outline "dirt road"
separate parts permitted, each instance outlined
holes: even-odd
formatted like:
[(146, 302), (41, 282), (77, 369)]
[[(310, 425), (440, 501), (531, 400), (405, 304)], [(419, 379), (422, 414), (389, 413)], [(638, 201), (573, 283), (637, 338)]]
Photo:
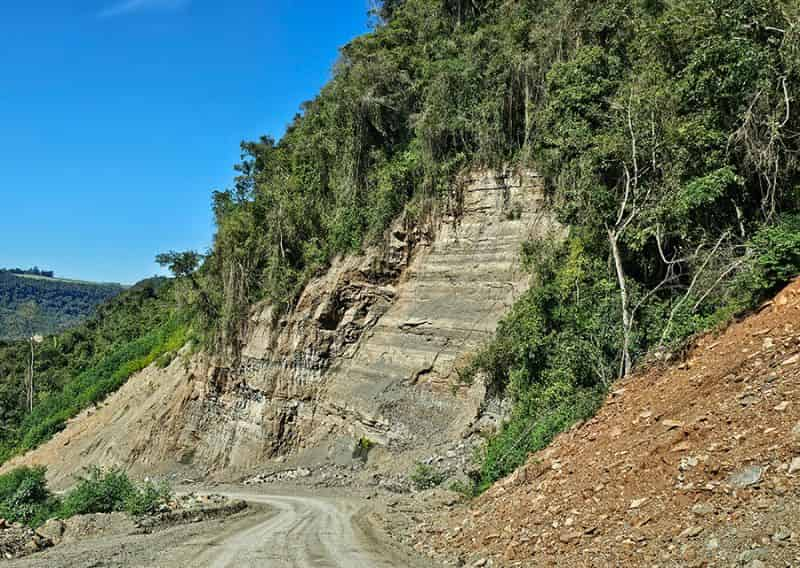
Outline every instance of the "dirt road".
[(228, 497), (269, 506), (269, 513), (253, 526), (218, 539), (197, 543), (198, 553), (189, 559), (192, 566), (206, 566), (215, 568), (236, 567), (329, 567), (367, 567), (384, 568), (414, 566), (412, 560), (401, 551), (377, 537), (357, 514), (358, 503), (349, 500), (300, 496), (286, 496), (227, 493)]
[(188, 567), (285, 568), (327, 567), (344, 568), (393, 568), (398, 567), (431, 568), (431, 561), (416, 559), (374, 530), (366, 520), (363, 500), (348, 498), (282, 494), (274, 495), (240, 491), (225, 492), (213, 491), (235, 499), (242, 499), (252, 503), (249, 512), (221, 521), (211, 521), (175, 527), (148, 535), (128, 535), (89, 540), (59, 546), (45, 552), (5, 565), (13, 568), (96, 567), (179, 568)]

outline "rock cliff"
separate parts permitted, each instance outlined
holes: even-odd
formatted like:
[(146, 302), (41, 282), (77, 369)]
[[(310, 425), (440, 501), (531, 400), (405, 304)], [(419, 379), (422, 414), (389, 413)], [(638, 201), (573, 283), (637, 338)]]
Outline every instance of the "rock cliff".
[(500, 318), (528, 284), (518, 260), (522, 242), (558, 228), (544, 207), (542, 187), (537, 175), (479, 172), (463, 180), (459, 215), (444, 216), (430, 232), (395, 224), (384, 244), (357, 256), (337, 259), (326, 273), (309, 283), (292, 311), (279, 318), (269, 305), (256, 306), (249, 323), (240, 364), (230, 369), (214, 365), (203, 356), (181, 357), (165, 370), (151, 368), (133, 378), (101, 408), (82, 414), (48, 444), (8, 465), (48, 463), (53, 480), (59, 483), (85, 463), (117, 464), (144, 471), (188, 470), (207, 475), (238, 477), (289, 461), (310, 466), (326, 463), (348, 465), (357, 440), (366, 439), (379, 450), (373, 460), (379, 468), (382, 456), (406, 454), (415, 460), (436, 445), (459, 439), (479, 415), (486, 395), (480, 383), (468, 388), (458, 384), (455, 368), (492, 334)]

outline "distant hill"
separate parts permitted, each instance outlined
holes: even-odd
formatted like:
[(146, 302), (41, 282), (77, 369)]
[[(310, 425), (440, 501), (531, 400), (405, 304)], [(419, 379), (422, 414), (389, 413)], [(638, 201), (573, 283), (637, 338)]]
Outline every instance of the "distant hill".
[(77, 324), (93, 313), (97, 306), (125, 289), (123, 285), (106, 283), (95, 283), (55, 278), (53, 271), (0, 269), (0, 340), (16, 339), (36, 334), (46, 335), (58, 332)]

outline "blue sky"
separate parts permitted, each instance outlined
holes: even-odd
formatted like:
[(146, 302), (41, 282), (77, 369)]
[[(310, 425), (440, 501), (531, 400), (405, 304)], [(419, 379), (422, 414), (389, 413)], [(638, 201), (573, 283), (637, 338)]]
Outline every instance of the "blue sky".
[(0, 267), (39, 265), (66, 277), (130, 283), (159, 272), (152, 257), (168, 249), (208, 248), (213, 231), (210, 203), (211, 190), (230, 186), (233, 165), (239, 158), (239, 141), (269, 134), (278, 138), (303, 101), (312, 98), (328, 78), (341, 46), (368, 28), (368, 0), (7, 0), (0, 5)]

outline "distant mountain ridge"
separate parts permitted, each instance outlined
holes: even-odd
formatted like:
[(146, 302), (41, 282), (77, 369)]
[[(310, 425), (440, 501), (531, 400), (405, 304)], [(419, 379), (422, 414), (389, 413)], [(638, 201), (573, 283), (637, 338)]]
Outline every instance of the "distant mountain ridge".
[(112, 283), (98, 283), (56, 278), (53, 271), (34, 268), (28, 270), (16, 269), (0, 269), (0, 340), (13, 340), (36, 334), (47, 335), (61, 331), (79, 323), (92, 314), (98, 305), (115, 296), (125, 289), (123, 285)]

